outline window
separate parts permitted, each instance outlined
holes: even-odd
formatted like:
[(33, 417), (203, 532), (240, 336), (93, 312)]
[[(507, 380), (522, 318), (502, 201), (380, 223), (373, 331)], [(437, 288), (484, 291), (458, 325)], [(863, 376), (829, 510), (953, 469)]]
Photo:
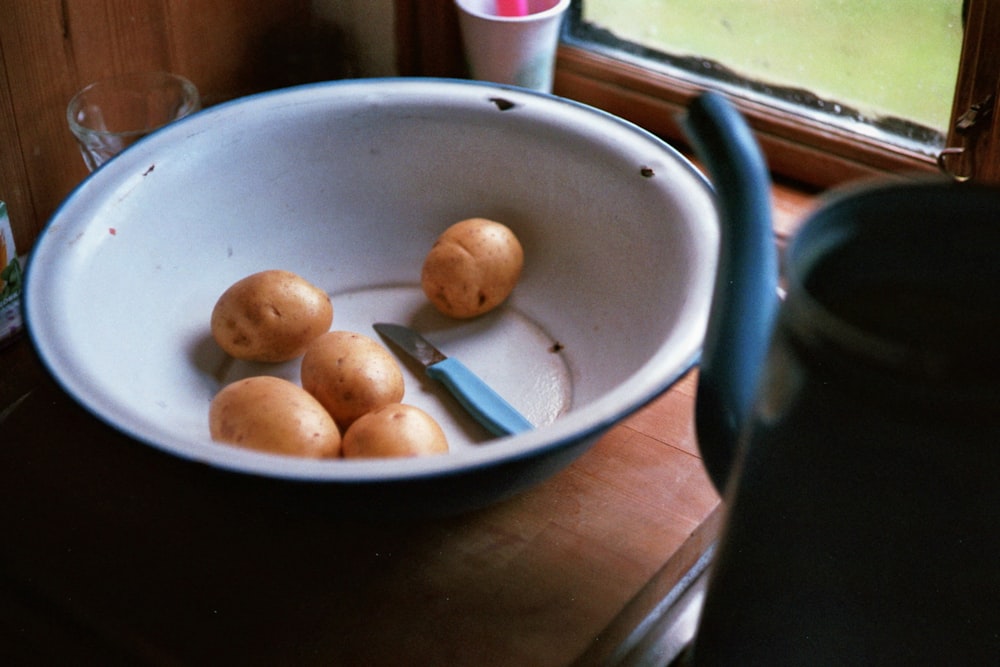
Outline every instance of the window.
[[(968, 20), (964, 33), (950, 35), (947, 49), (958, 62), (945, 77), (957, 81), (952, 98), (939, 91), (936, 110), (907, 113), (891, 108), (872, 111), (862, 102), (851, 104), (801, 86), (761, 82), (735, 85), (727, 70), (739, 70), (708, 57), (701, 59), (716, 76), (694, 75), (678, 66), (683, 58), (666, 54), (642, 22), (629, 33), (622, 25), (608, 29), (606, 12), (596, 21), (599, 11), (618, 13), (627, 18), (637, 15), (624, 9), (639, 4), (666, 4), (672, 0), (574, 0), (557, 63), (555, 93), (606, 109), (677, 143), (684, 140), (675, 118), (707, 85), (724, 88), (751, 122), (774, 171), (804, 182), (821, 186), (888, 172), (935, 172), (941, 166), (957, 176), (1000, 183), (1000, 133), (992, 122), (1000, 79), (1000, 3), (989, 0), (966, 0), (958, 15)], [(396, 0), (401, 73), (454, 77), (462, 74), (461, 53), (451, 0)], [(916, 5), (941, 5), (946, 13), (943, 23), (954, 22), (957, 0), (905, 0), (906, 10), (897, 20), (906, 22)], [(878, 6), (882, 0), (825, 0), (823, 6), (842, 7), (859, 1)], [(775, 5), (781, 0), (738, 0), (738, 5)], [(804, 106), (770, 92), (785, 94), (790, 90), (808, 103)], [(718, 0), (682, 0), (702, 9)], [(864, 116), (862, 129), (852, 123), (856, 115)]]
[(962, 0), (846, 0), (839, 2), (823, 0), (578, 0), (569, 19), (565, 38), (573, 43), (718, 87), (861, 133), (868, 134), (934, 156), (944, 145), (958, 67), (962, 38)]

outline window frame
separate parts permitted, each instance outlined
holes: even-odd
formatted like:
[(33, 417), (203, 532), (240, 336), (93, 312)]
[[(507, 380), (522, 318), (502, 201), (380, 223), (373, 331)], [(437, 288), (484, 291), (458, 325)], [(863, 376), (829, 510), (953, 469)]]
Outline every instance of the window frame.
[[(1000, 133), (994, 120), (1000, 95), (1000, 39), (1000, 4), (986, 0), (966, 0), (967, 23), (946, 146), (941, 156), (930, 156), (809, 118), (731, 91), (730, 98), (752, 126), (774, 174), (821, 189), (854, 180), (907, 174), (928, 175), (943, 169), (960, 180), (1000, 183)], [(676, 118), (705, 87), (706, 83), (562, 41), (557, 54), (554, 93), (600, 108), (630, 121), (683, 148), (685, 139)], [(453, 0), (396, 0), (398, 66), (402, 75), (462, 77), (466, 75)], [(956, 122), (974, 105), (980, 105), (980, 122), (968, 131), (958, 131)]]

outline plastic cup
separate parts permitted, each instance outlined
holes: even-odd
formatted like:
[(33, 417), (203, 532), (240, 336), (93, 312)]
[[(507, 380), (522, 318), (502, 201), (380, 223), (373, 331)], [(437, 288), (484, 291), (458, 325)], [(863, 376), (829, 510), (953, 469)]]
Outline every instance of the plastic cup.
[(474, 79), (518, 86), (548, 93), (552, 88), (556, 50), (562, 21), (571, 0), (527, 0), (527, 14), (520, 16), (500, 16), (496, 0), (455, 0), (459, 13), (459, 23), (467, 64)]

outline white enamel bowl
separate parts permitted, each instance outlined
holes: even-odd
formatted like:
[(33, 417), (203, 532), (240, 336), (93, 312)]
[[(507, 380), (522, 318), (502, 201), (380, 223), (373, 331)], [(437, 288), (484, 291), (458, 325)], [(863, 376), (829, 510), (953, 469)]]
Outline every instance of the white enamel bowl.
[[(210, 108), (146, 138), (93, 174), (66, 199), (36, 244), (27, 273), (25, 307), (31, 337), (45, 364), (65, 389), (92, 413), (140, 442), (220, 470), (318, 490), (339, 502), (368, 503), (389, 513), (456, 511), (491, 503), (540, 481), (582, 453), (604, 431), (667, 389), (697, 358), (707, 317), (719, 238), (711, 190), (699, 173), (668, 145), (630, 124), (589, 107), (513, 88), (449, 80), (385, 79), (319, 84), (264, 94)], [(539, 426), (527, 434), (491, 440), (443, 389), (405, 362), (406, 401), (430, 411), (443, 425), (453, 452), (432, 458), (358, 461), (315, 461), (257, 453), (211, 441), (207, 419), (209, 401), (222, 385), (238, 377), (264, 372), (298, 380), (298, 361), (271, 367), (230, 361), (209, 337), (209, 314), (219, 294), (235, 280), (269, 267), (293, 270), (329, 292), (335, 308), (334, 327), (378, 337), (370, 326), (378, 320), (409, 324), (478, 373)], [(475, 321), (450, 321), (429, 307), (419, 287), (420, 264), (435, 239), (450, 223), (477, 215), (509, 224), (525, 247), (526, 264), (521, 281), (505, 306)]]

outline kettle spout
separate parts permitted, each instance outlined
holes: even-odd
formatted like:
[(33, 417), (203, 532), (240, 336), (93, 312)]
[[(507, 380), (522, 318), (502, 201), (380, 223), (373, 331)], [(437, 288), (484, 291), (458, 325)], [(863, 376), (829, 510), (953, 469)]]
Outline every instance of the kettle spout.
[(712, 303), (702, 350), (695, 407), (695, 424), (699, 447), (709, 476), (718, 491), (722, 493), (736, 455), (741, 430), (748, 419), (765, 360), (777, 310), (778, 259), (773, 237), (769, 175), (763, 155), (746, 121), (720, 93), (708, 92), (693, 101), (683, 122), (685, 131), (707, 169), (714, 184), (720, 223), (720, 251)]

